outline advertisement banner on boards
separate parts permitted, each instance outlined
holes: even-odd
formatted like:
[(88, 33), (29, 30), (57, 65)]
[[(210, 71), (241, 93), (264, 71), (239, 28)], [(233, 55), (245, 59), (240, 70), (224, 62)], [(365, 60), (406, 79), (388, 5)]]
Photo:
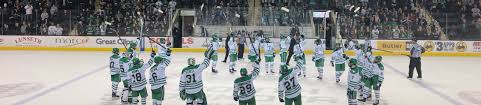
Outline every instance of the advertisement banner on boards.
[(475, 41), (477, 42), (473, 42), (472, 47), (474, 52), (481, 52), (481, 41)]
[(406, 50), (407, 46), (407, 45), (406, 41), (388, 41), (382, 40), (384, 41), (376, 41), (376, 46), (375, 48), (383, 50), (398, 51), (402, 51)]

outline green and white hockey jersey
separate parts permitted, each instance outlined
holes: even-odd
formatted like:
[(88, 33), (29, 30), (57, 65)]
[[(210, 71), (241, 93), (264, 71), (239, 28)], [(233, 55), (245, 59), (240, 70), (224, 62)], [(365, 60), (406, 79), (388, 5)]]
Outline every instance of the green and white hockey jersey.
[(370, 78), (374, 76), (375, 75), (376, 75), (377, 68), (378, 70), (377, 64), (376, 64), (369, 62), (365, 61), (365, 64), (361, 73), (363, 77), (367, 77)]
[(265, 43), (264, 46), (265, 54), (263, 54), (267, 57), (273, 57), (275, 53), (274, 47), (273, 43)]
[(113, 54), (115, 55), (110, 56), (110, 67), (109, 65), (110, 69), (110, 74), (113, 75), (120, 74), (121, 69), (120, 65), (120, 61), (121, 57), (117, 54)]
[(234, 38), (231, 38), (228, 42), (229, 49), (229, 53), (232, 54), (237, 54), (237, 44), (234, 40)]
[(285, 39), (281, 39), (280, 44), (280, 52), (287, 52), (288, 51), (289, 43), (289, 39), (287, 38), (283, 38)]
[(147, 83), (147, 78), (146, 80), (145, 72), (153, 63), (153, 58), (151, 58), (148, 62), (142, 65), (135, 65), (131, 68), (130, 68), (128, 73), (126, 74), (130, 77), (129, 84), (130, 85), (132, 90), (137, 91), (144, 89)]
[(127, 74), (129, 69), (130, 69), (131, 66), (132, 68), (132, 63), (129, 58), (125, 57), (122, 57), (120, 60), (120, 76), (122, 81), (127, 80), (129, 79)]
[(356, 68), (351, 68), (350, 72), (349, 70), (348, 79), (348, 90), (354, 90), (352, 91), (358, 90), (359, 86), (361, 81), (360, 81), (362, 77), (361, 78), (361, 73), (363, 69), (360, 67), (354, 67)]
[(314, 56), (313, 61), (315, 61), (319, 59), (323, 59), (324, 57), (325, 46), (322, 44), (318, 45), (316, 45), (314, 51), (315, 51), (315, 55)]
[(256, 92), (253, 82), (257, 77), (260, 71), (259, 68), (259, 64), (254, 63), (254, 69), (251, 74), (250, 74), (246, 76), (237, 78), (234, 82), (234, 86), (233, 95), (234, 97), (238, 97), (239, 99), (239, 100), (243, 101), (248, 100), (254, 97)]
[(306, 59), (302, 57), (304, 57), (303, 54), (304, 53), (301, 46), (299, 45), (301, 44), (296, 44), (294, 47), (294, 54), (295, 60), (301, 60)]
[(281, 76), (279, 77), (278, 90), (278, 94), (279, 98), (283, 98), (283, 97), (291, 99), (296, 97), (301, 94), (301, 87), (298, 80), (298, 75), (301, 70), (301, 66), (299, 65), (298, 64), (295, 68), (287, 70), (287, 72), (282, 72)]
[(170, 64), (171, 60), (172, 59), (168, 56), (161, 55), (161, 58), (160, 63), (154, 65), (150, 70), (150, 76), (149, 82), (151, 85), (152, 90), (158, 89), (166, 84), (166, 78), (165, 71), (166, 67)]
[(206, 58), (207, 59), (204, 59), (203, 63), (198, 65), (192, 65), (184, 68), (182, 71), (179, 87), (179, 91), (184, 91), (184, 89), (187, 94), (194, 94), (200, 92), (203, 88), (202, 74), (203, 70), (209, 66), (210, 60)]
[(343, 64), (348, 60), (346, 59), (345, 59), (343, 55), (344, 55), (344, 50), (342, 49), (340, 49), (338, 50), (334, 52), (333, 52), (331, 60), (335, 63), (333, 64)]
[(378, 77), (379, 81), (381, 81), (381, 83), (384, 79), (384, 67), (382, 63), (378, 63), (376, 64), (377, 66), (376, 74)]

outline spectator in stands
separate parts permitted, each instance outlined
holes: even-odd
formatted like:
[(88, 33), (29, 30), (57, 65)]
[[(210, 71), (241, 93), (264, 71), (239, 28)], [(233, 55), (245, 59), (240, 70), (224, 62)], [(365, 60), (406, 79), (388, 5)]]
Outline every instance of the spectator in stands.
[(46, 10), (44, 9), (41, 15), (41, 20), (45, 23), (46, 23), (49, 16)]
[(23, 22), (21, 27), (20, 30), (21, 34), (23, 35), (27, 35), (27, 29), (26, 31), (27, 27), (27, 26), (26, 22)]
[(57, 30), (55, 25), (53, 23), (49, 23), (51, 24), (48, 28), (48, 35), (56, 35), (56, 30)]
[(373, 28), (373, 29), (371, 33), (372, 33), (372, 39), (378, 39), (379, 37), (379, 33), (380, 33), (377, 27)]
[(32, 18), (32, 14), (33, 6), (31, 4), (27, 4), (24, 8), (25, 10), (26, 20), (30, 22)]
[(46, 24), (42, 24), (40, 28), (40, 32), (42, 32), (39, 34), (43, 35), (47, 35), (48, 33), (47, 34), (48, 30), (47, 25)]
[(55, 31), (56, 35), (60, 36), (63, 35), (63, 28), (59, 25), (61, 24), (57, 24), (56, 27), (56, 33)]
[(480, 10), (477, 5), (474, 5), (474, 6), (471, 10), (473, 18), (477, 18), (481, 16), (480, 11)]
[(58, 10), (57, 6), (56, 6), (54, 3), (50, 9), (50, 15), (54, 16), (55, 14)]

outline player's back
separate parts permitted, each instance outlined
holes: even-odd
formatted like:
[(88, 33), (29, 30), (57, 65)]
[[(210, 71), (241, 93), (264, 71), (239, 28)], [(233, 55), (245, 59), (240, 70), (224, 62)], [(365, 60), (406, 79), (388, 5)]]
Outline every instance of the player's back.
[(181, 84), (185, 89), (187, 94), (193, 94), (198, 92), (203, 89), (202, 75), (202, 71), (196, 69), (199, 69), (199, 65), (192, 65), (187, 67), (182, 70), (181, 79)]

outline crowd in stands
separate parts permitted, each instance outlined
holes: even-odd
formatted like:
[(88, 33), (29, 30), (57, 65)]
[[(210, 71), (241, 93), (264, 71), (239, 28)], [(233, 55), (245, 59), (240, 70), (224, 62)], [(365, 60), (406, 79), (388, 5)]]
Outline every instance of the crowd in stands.
[(449, 36), (449, 39), (453, 39), (457, 40), (462, 39), (481, 39), (481, 12), (480, 10), (481, 6), (481, 2), (478, 0), (433, 0), (431, 1), (426, 1), (421, 3), (431, 12), (439, 23), (445, 30)]
[[(0, 33), (3, 35), (113, 35), (117, 32), (121, 35), (137, 35), (141, 31), (146, 34), (158, 34), (165, 35), (168, 25), (168, 17), (176, 7), (176, 2), (171, 0), (3, 0), (0, 1), (1, 19)], [(143, 29), (139, 28), (143, 23)]]
[(375, 0), (361, 0), (358, 2), (351, 2), (350, 5), (355, 5), (361, 7), (361, 8), (356, 14), (351, 11), (345, 12), (340, 14), (340, 18), (341, 34), (353, 38), (363, 38), (368, 37), (372, 39), (410, 39), (415, 37), (421, 39), (438, 39), (441, 31), (437, 30), (431, 22), (433, 21), (426, 18), (427, 15), (422, 6), (416, 1), (384, 0), (377, 1)]

